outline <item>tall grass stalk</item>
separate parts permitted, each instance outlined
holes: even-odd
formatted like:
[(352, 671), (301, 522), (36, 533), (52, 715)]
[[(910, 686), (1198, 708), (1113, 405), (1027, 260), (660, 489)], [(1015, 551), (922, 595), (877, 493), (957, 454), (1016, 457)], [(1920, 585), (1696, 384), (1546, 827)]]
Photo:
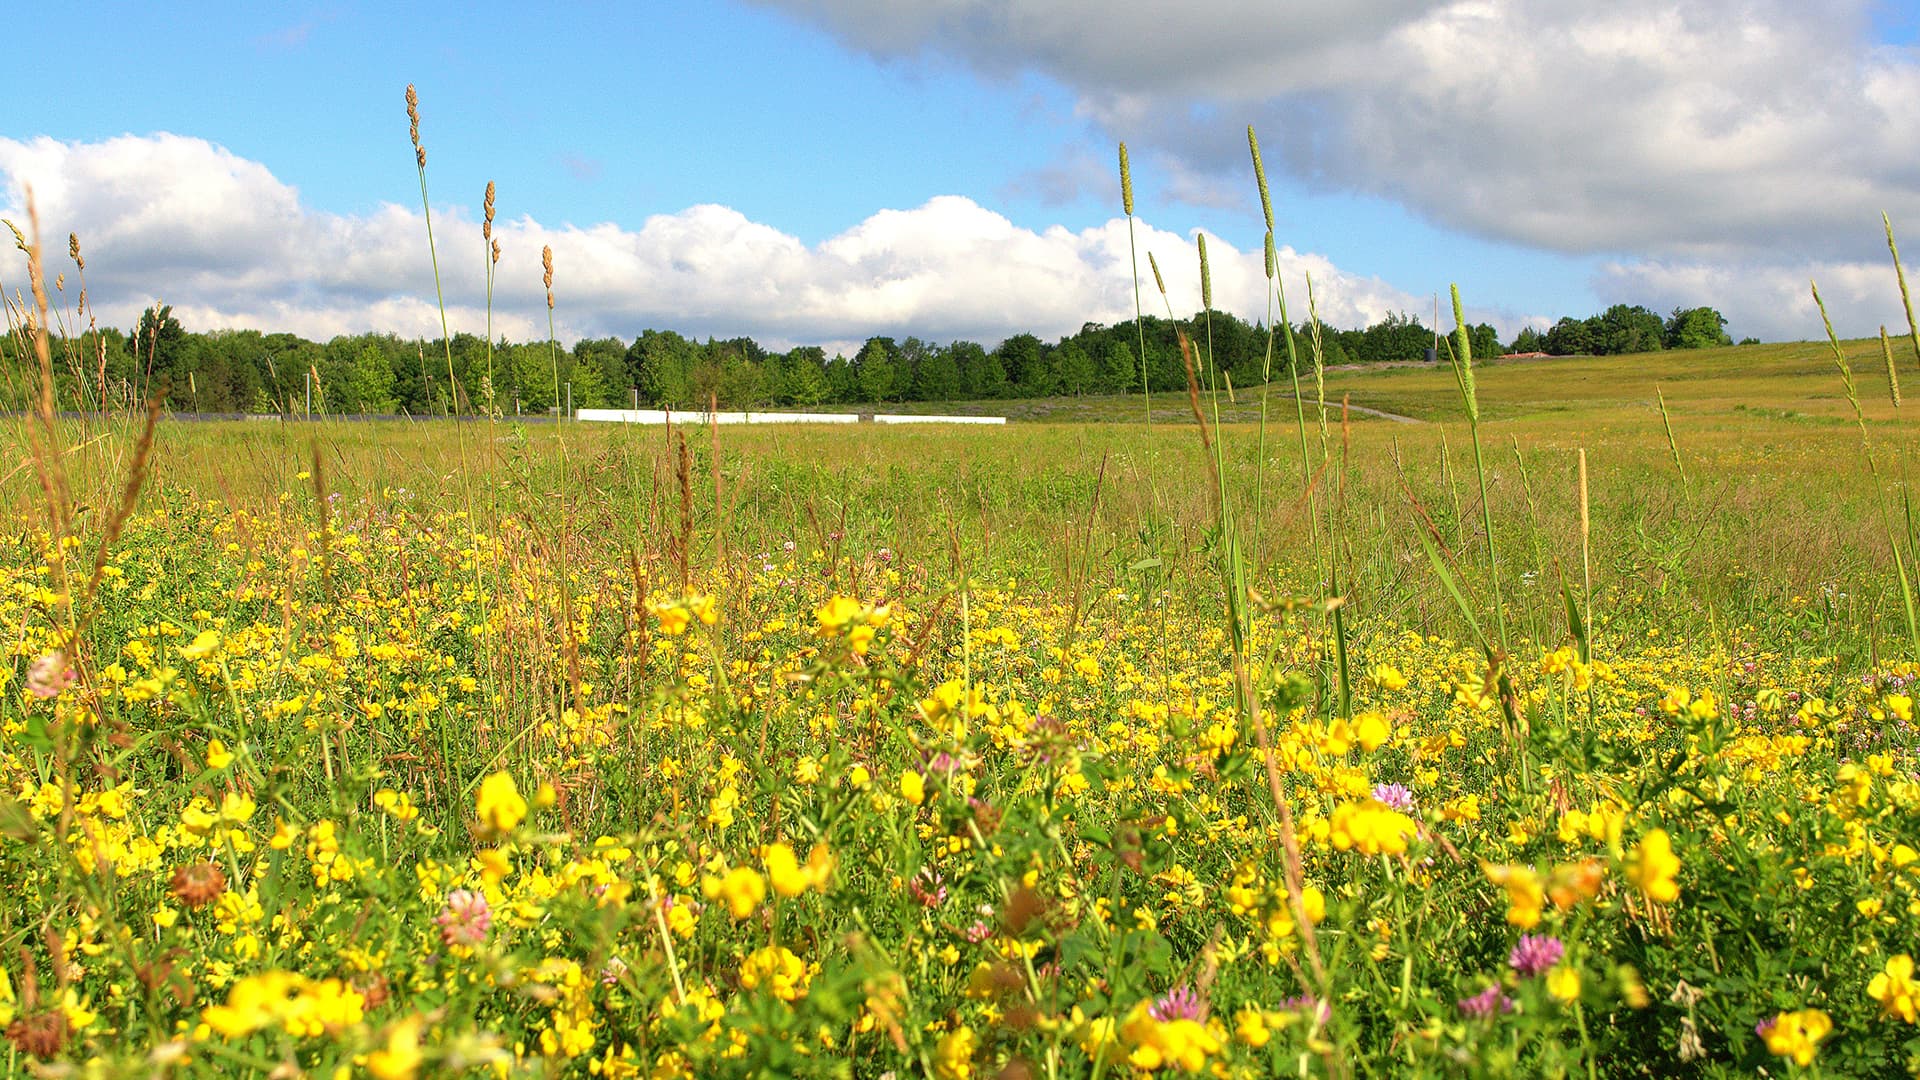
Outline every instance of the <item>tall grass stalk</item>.
[(490, 422), (497, 415), (494, 374), (494, 343), (491, 318), (494, 284), (500, 253), (499, 241), (492, 236), (496, 207), (496, 185), (490, 179), (486, 186), (483, 204), (483, 266), (485, 287), (486, 371), (483, 394)]
[(1920, 323), (1916, 322), (1914, 310), (1904, 272), (1903, 264), (1899, 254), (1889, 216), (1883, 211), (1883, 224), (1887, 241), (1903, 303), (1903, 308), (1910, 331), (1910, 339), (1916, 354), (1916, 360), (1920, 360)]
[[(1336, 706), (1338, 715), (1351, 716), (1351, 681), (1347, 642), (1345, 605), (1340, 583), (1340, 542), (1343, 535), (1342, 516), (1346, 460), (1343, 452), (1342, 468), (1335, 478), (1335, 489), (1328, 499), (1329, 518), (1324, 556), (1325, 572), (1329, 595), (1329, 617), (1334, 638), (1336, 666)], [(1328, 421), (1325, 394), (1325, 357), (1322, 326), (1317, 313), (1317, 298), (1310, 272), (1305, 278), (1308, 300), (1308, 317), (1320, 426), (1321, 452), (1321, 469), (1324, 474), (1330, 467)], [(1343, 407), (1343, 432), (1346, 412)]]
[(1133, 296), (1136, 312), (1136, 326), (1138, 346), (1137, 362), (1140, 366), (1145, 418), (1148, 429), (1152, 427), (1151, 397), (1142, 308), (1140, 297), (1140, 277), (1138, 269), (1134, 213), (1134, 198), (1129, 155), (1125, 142), (1120, 142), (1118, 151), (1123, 207), (1128, 222), (1130, 265)]
[(1821, 315), (1834, 362), (1841, 377), (1845, 393), (1852, 408), (1860, 436), (1860, 450), (1873, 485), (1873, 496), (1894, 561), (1899, 582), (1909, 640), (1910, 658), (1920, 659), (1920, 617), (1905, 557), (1887, 509), (1882, 485), (1852, 370), (1841, 347), (1816, 283), (1810, 283), (1810, 290)]
[(1256, 461), (1255, 520), (1254, 552), (1256, 565), (1260, 564), (1263, 548), (1262, 540), (1266, 515), (1265, 490), (1268, 401), (1276, 333), (1273, 323), (1273, 307), (1277, 265), (1271, 197), (1255, 127), (1250, 124), (1246, 130), (1265, 227), (1263, 246), (1263, 262), (1266, 280), (1264, 298), (1267, 310), (1268, 331), (1263, 359)]
[(437, 307), (443, 333), (442, 337), (443, 349), (449, 377), (449, 393), (453, 393), (454, 380), (450, 333), (448, 327), (442, 282), (437, 262), (437, 250), (434, 240), (425, 170), (426, 155), (419, 134), (418, 96), (414, 84), (408, 84), (405, 95), (410, 124), (410, 134), (415, 153), (416, 163), (423, 208), (423, 215), (429, 243), (429, 250), (436, 290)]
[(1879, 335), (1888, 382), (1889, 395), (1893, 406), (1897, 411), (1901, 406), (1902, 399), (1897, 370), (1886, 327), (1882, 325), (1879, 329)]
[(551, 246), (542, 246), (543, 281), (546, 291), (546, 305), (548, 314), (550, 361), (552, 373), (555, 411), (558, 418), (564, 422), (563, 407), (560, 398), (560, 390), (557, 365), (557, 341), (554, 330), (553, 259)]

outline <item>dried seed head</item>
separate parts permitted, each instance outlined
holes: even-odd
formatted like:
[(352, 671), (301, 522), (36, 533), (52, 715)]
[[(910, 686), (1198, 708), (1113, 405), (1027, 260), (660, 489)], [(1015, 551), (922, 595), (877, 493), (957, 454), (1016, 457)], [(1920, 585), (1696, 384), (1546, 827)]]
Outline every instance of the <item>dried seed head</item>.
[(1212, 297), (1209, 265), (1204, 233), (1199, 233), (1197, 237), (1201, 282), (1203, 309), (1210, 310), (1212, 306)]
[(1455, 359), (1464, 400), (1470, 421), (1477, 424), (1478, 418), (1477, 396), (1473, 371), (1469, 336), (1465, 326), (1463, 308), (1457, 285), (1451, 285), (1450, 290), (1454, 317), (1456, 321), (1455, 339), (1457, 355)]
[(55, 289), (60, 292), (64, 292), (64, 274), (63, 272), (56, 275)]
[(84, 260), (81, 254), (80, 246), (76, 233), (69, 233), (69, 250), (70, 258), (75, 261), (80, 270), (84, 271)]
[(552, 284), (553, 268), (553, 258), (551, 246), (543, 246), (542, 255), (542, 263), (544, 274), (544, 284), (550, 288)]
[(170, 878), (169, 893), (189, 910), (197, 910), (213, 902), (226, 891), (227, 882), (224, 874), (216, 864), (206, 860), (201, 860), (178, 867)]
[(6, 1037), (19, 1052), (46, 1061), (58, 1055), (66, 1043), (69, 1032), (67, 1017), (63, 1011), (56, 1009), (18, 1019), (6, 1029)]
[(1270, 234), (1274, 225), (1270, 193), (1257, 137), (1253, 126), (1249, 125), (1247, 131), (1249, 146), (1254, 168), (1266, 228)]
[(1880, 337), (1888, 380), (1891, 400), (1894, 408), (1899, 409), (1902, 403), (1902, 396), (1893, 354), (1886, 328), (1883, 324), (1880, 328)]
[(363, 1007), (367, 1010), (377, 1009), (391, 998), (390, 984), (385, 976), (379, 972), (362, 972), (354, 976), (349, 982), (353, 989), (361, 994), (363, 1001)]
[(492, 262), (497, 265), (500, 257), (501, 250), (499, 241), (495, 238), (492, 242)]
[(483, 239), (490, 240), (492, 233), (492, 226), (495, 216), (495, 199), (496, 191), (494, 182), (490, 180), (486, 186), (483, 207), (484, 211), (483, 234)]
[(1167, 292), (1162, 275), (1157, 263), (1157, 259), (1152, 252), (1149, 252), (1149, 261), (1158, 291), (1165, 297)]
[(406, 91), (407, 110), (410, 122), (410, 136), (412, 144), (416, 151), (416, 159), (419, 167), (424, 168), (425, 156), (419, 133), (418, 97), (413, 84), (408, 84)]
[(1134, 202), (1128, 151), (1126, 144), (1122, 141), (1119, 145), (1119, 166), (1123, 200), (1123, 207), (1126, 214), (1130, 217), (1134, 214)]

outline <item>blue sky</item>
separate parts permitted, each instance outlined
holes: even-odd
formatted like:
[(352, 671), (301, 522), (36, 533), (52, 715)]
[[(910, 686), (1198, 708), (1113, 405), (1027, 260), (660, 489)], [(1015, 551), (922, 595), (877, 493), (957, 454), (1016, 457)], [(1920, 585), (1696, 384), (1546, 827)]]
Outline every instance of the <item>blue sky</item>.
[[(402, 97), (407, 82), (420, 88), (431, 187), (459, 316), (477, 307), (473, 225), (483, 184), (495, 179), (513, 258), (507, 305), (526, 303), (525, 258), (543, 241), (557, 249), (563, 322), (573, 334), (633, 334), (646, 325), (786, 340), (853, 341), (869, 333), (989, 337), (1027, 328), (1053, 335), (1131, 307), (1124, 266), (1113, 266), (1116, 140), (1129, 140), (1146, 240), (1187, 292), (1193, 229), (1238, 255), (1244, 287), (1220, 303), (1259, 315), (1261, 222), (1243, 135), (1249, 121), (1261, 128), (1288, 271), (1314, 272), (1329, 321), (1356, 325), (1459, 283), (1474, 312), (1504, 329), (1626, 301), (1656, 308), (1712, 302), (1731, 316), (1735, 334), (1806, 337), (1805, 278), (1818, 274), (1850, 333), (1891, 317), (1877, 211), (1920, 222), (1913, 159), (1916, 15), (1909, 5), (1627, 1), (1611, 9), (1517, 0), (1300, 2), (1281, 28), (1273, 4), (1198, 3), (1170, 22), (1156, 5), (967, 0), (768, 0), (764, 3), (420, 6), (400, 14), (383, 5), (67, 5), (40, 11), (34, 29), (58, 64), (0, 68), (0, 89), (15, 106), (0, 137), (0, 210), (19, 216), (23, 181), (43, 192), (50, 231), (83, 236), (96, 306), (114, 315), (162, 294), (203, 326), (272, 323), (317, 336), (359, 328), (421, 332), (424, 246)], [(525, 311), (503, 317), (510, 334), (544, 321)], [(1642, 53), (1636, 34), (1665, 41), (1661, 54)]]

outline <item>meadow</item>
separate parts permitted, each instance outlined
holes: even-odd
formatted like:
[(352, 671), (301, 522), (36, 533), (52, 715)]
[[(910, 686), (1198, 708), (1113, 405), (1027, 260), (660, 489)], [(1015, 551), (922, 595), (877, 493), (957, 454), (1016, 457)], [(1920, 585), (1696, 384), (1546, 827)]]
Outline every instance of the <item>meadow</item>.
[[(5, 422), (0, 551), (0, 886), (0, 1020), (9, 1072), (49, 1076), (1143, 1076), (1883, 1076), (1920, 1073), (1920, 759), (1912, 717), (1920, 648), (1909, 480), (1919, 445), (1887, 380), (1920, 358), (1875, 342), (1822, 342), (1595, 359), (1476, 364), (1461, 342), (1448, 364), (1327, 371), (1215, 395), (1203, 341), (1189, 351), (1190, 395), (1041, 401), (1007, 428), (635, 428), (564, 423), (177, 423), (160, 415), (59, 418), (49, 389), (32, 416)], [(26, 383), (54, 383), (46, 335), (11, 325)]]

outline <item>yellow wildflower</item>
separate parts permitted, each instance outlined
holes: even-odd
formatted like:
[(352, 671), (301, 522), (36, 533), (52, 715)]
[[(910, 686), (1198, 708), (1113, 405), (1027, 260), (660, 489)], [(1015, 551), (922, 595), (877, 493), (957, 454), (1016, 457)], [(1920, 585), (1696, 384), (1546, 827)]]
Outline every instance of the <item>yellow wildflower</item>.
[(1672, 903), (1679, 897), (1679, 888), (1675, 879), (1681, 863), (1673, 852), (1669, 836), (1664, 830), (1654, 829), (1643, 837), (1628, 861), (1625, 871), (1627, 877), (1649, 900), (1660, 903)]
[(1888, 959), (1883, 972), (1875, 975), (1868, 986), (1868, 995), (1880, 1003), (1884, 1015), (1898, 1018), (1909, 1024), (1920, 1024), (1920, 983), (1914, 979), (1915, 963), (1909, 954), (1901, 954)]
[(512, 775), (504, 770), (488, 776), (481, 784), (477, 797), (477, 812), (483, 827), (494, 835), (510, 832), (524, 820), (528, 812), (528, 803), (519, 793)]
[(1810, 1065), (1817, 1053), (1818, 1045), (1832, 1030), (1831, 1018), (1824, 1011), (1816, 1009), (1804, 1009), (1796, 1012), (1781, 1013), (1762, 1026), (1761, 1034), (1769, 1051), (1778, 1056), (1790, 1058), (1801, 1067)]

